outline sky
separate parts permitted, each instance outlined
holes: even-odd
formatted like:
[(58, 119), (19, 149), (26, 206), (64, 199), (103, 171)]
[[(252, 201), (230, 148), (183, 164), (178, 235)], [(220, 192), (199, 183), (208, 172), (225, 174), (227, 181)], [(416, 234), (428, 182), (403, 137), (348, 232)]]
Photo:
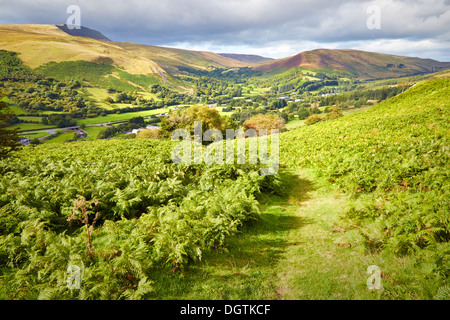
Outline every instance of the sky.
[(0, 24), (52, 24), (75, 23), (67, 9), (71, 4), (80, 7), (80, 21), (82, 26), (98, 30), (112, 40), (224, 53), (254, 54), (274, 58), (288, 57), (304, 51), (322, 48), (337, 49), (345, 48), (433, 59), (440, 61), (450, 61), (450, 0), (384, 0), (366, 1), (342, 0), (153, 0), (0, 0)]

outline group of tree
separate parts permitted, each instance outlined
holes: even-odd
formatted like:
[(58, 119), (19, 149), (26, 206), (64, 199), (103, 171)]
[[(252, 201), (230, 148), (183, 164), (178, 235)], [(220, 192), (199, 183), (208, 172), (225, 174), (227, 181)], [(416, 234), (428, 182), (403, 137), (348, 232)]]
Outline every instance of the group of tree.
[(187, 74), (194, 75), (202, 77), (213, 78), (220, 80), (232, 80), (238, 82), (245, 80), (252, 77), (261, 76), (262, 72), (249, 67), (237, 68), (227, 69), (229, 68), (220, 68), (212, 67), (207, 70), (203, 70), (187, 67), (178, 67), (178, 70)]
[(325, 116), (321, 116), (318, 114), (313, 114), (307, 117), (305, 123), (307, 125), (312, 125), (319, 122), (336, 119), (344, 116), (341, 108), (334, 106), (327, 108), (327, 114), (326, 112)]
[(359, 90), (351, 92), (342, 93), (337, 95), (331, 95), (325, 98), (320, 102), (320, 106), (327, 106), (336, 105), (342, 108), (345, 108), (349, 106), (360, 106), (366, 104), (368, 100), (373, 100), (382, 101), (390, 98), (399, 94), (403, 92), (408, 85), (403, 84), (398, 86), (388, 86), (380, 88), (368, 90)]
[(269, 115), (258, 114), (245, 121), (242, 126), (247, 130), (254, 129), (259, 135), (260, 131), (258, 130), (266, 130), (267, 134), (271, 134), (271, 130), (278, 130), (280, 133), (285, 123), (285, 119), (275, 114), (267, 114)]
[(227, 116), (223, 116), (214, 108), (210, 108), (204, 105), (195, 105), (185, 109), (170, 113), (170, 114), (162, 119), (160, 135), (166, 138), (170, 138), (173, 131), (177, 129), (187, 129), (193, 136), (195, 127), (195, 122), (201, 121), (202, 125), (202, 134), (209, 129), (217, 129), (224, 133), (226, 129), (236, 128), (236, 124)]
[(139, 129), (148, 126), (143, 117), (135, 117), (131, 119), (130, 119), (125, 123), (124, 123), (117, 125), (106, 127), (106, 129), (101, 131), (97, 136), (97, 139), (107, 139), (119, 133), (122, 133), (131, 131), (135, 129)]
[(9, 119), (14, 115), (10, 111), (6, 103), (0, 100), (0, 159), (6, 158), (8, 156), (14, 151), (19, 148), (18, 141), (17, 129), (4, 129), (9, 126)]
[(42, 118), (42, 124), (47, 125), (52, 125), (61, 128), (67, 127), (76, 126), (77, 122), (71, 114), (51, 114), (49, 115), (44, 115)]

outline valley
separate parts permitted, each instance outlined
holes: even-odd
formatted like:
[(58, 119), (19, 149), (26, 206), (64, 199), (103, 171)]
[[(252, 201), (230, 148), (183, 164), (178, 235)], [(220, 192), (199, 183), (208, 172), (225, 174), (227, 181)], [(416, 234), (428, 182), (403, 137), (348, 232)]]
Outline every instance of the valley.
[[(201, 299), (228, 300), (427, 300), (448, 299), (450, 268), (449, 155), (450, 63), (347, 49), (317, 49), (278, 60), (255, 55), (215, 53), (113, 41), (94, 29), (69, 30), (63, 25), (0, 25), (0, 119), (2, 138), (0, 168), (0, 299), (160, 300)], [(263, 164), (174, 164), (170, 154), (178, 142), (169, 140), (174, 129), (193, 130), (194, 121), (203, 121), (207, 129), (280, 129), (279, 173), (266, 176), (259, 174)], [(83, 267), (82, 289), (72, 290), (67, 287), (67, 265)], [(372, 265), (380, 266), (383, 290), (369, 290), (367, 268)]]

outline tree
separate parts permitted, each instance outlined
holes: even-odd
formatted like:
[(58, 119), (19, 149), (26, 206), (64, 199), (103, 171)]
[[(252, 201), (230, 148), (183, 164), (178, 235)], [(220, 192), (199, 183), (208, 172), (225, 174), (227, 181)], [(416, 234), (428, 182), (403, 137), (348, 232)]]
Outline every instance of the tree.
[(97, 139), (107, 139), (111, 137), (120, 131), (115, 127), (107, 127), (106, 129), (98, 133), (100, 134), (97, 135)]
[(158, 129), (144, 129), (138, 132), (138, 133), (136, 136), (137, 139), (159, 139), (161, 138), (159, 134), (159, 133), (161, 129), (157, 128)]
[(128, 97), (127, 96), (125, 93), (117, 93), (115, 96), (115, 100), (118, 104), (119, 103), (126, 101)]
[(335, 118), (343, 117), (343, 114), (342, 109), (339, 108), (335, 106), (333, 106), (329, 108), (330, 112), (331, 113), (327, 113), (326, 118), (328, 120), (337, 119)]
[(273, 115), (265, 115), (259, 114), (252, 117), (244, 122), (243, 125), (246, 130), (250, 129), (261, 130), (259, 129), (264, 129), (268, 131), (269, 134), (271, 130), (280, 130), (284, 127), (285, 121), (285, 120), (277, 115), (271, 114)]
[(305, 124), (308, 125), (310, 125), (323, 121), (324, 119), (316, 114), (312, 114), (314, 115), (309, 116), (306, 120)]
[(286, 123), (288, 120), (289, 122), (289, 116), (287, 112), (284, 111), (280, 113), (280, 117), (284, 119)]
[(42, 144), (40, 140), (37, 138), (32, 138), (34, 139), (30, 140), (30, 144), (33, 145), (37, 145)]
[(9, 156), (11, 153), (19, 148), (18, 141), (17, 129), (12, 130), (2, 129), (9, 126), (9, 120), (14, 116), (9, 109), (6, 103), (0, 100), (0, 159), (3, 159)]
[(185, 110), (181, 110), (171, 113), (169, 116), (162, 119), (161, 124), (162, 129), (160, 133), (163, 137), (169, 137), (172, 132), (177, 129), (184, 129), (189, 130), (194, 135), (194, 126), (196, 121), (202, 121), (202, 134), (209, 129), (217, 129), (225, 133), (226, 125), (226, 118), (221, 116), (219, 112), (216, 109), (205, 106), (201, 106), (195, 105)]
[(318, 107), (311, 107), (311, 114), (320, 114), (322, 113)]
[(307, 108), (303, 107), (301, 107), (298, 112), (298, 118), (301, 120), (303, 120), (310, 116), (310, 112)]

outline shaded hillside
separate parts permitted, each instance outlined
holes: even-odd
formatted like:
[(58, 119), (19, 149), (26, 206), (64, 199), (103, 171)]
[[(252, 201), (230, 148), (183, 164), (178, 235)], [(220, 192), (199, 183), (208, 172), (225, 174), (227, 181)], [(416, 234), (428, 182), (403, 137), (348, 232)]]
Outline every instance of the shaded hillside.
[(255, 67), (258, 70), (266, 72), (283, 72), (292, 68), (319, 69), (330, 69), (345, 72), (349, 75), (361, 79), (373, 79), (392, 78), (419, 74), (436, 72), (450, 68), (450, 63), (446, 62), (439, 62), (434, 60), (390, 55), (370, 52), (346, 49), (339, 50), (329, 49), (318, 49), (316, 50), (303, 52), (295, 56), (277, 60)]
[(243, 62), (255, 64), (260, 64), (272, 61), (274, 60), (273, 58), (269, 58), (256, 55), (239, 54), (219, 53), (219, 55), (236, 60)]
[(100, 32), (86, 27), (81, 26), (81, 28), (79, 29), (69, 29), (66, 24), (62, 24), (64, 25), (57, 25), (58, 28), (64, 32), (70, 35), (74, 36), (78, 36), (85, 37), (93, 39), (106, 41), (110, 41), (110, 39), (105, 36)]
[(212, 67), (241, 68), (255, 65), (254, 63), (244, 62), (219, 55), (211, 52), (199, 51), (195, 51), (180, 49), (147, 45), (137, 44), (129, 42), (113, 42), (129, 52), (156, 62), (166, 70), (171, 73), (175, 73), (179, 72), (179, 67), (186, 67), (203, 70)]

